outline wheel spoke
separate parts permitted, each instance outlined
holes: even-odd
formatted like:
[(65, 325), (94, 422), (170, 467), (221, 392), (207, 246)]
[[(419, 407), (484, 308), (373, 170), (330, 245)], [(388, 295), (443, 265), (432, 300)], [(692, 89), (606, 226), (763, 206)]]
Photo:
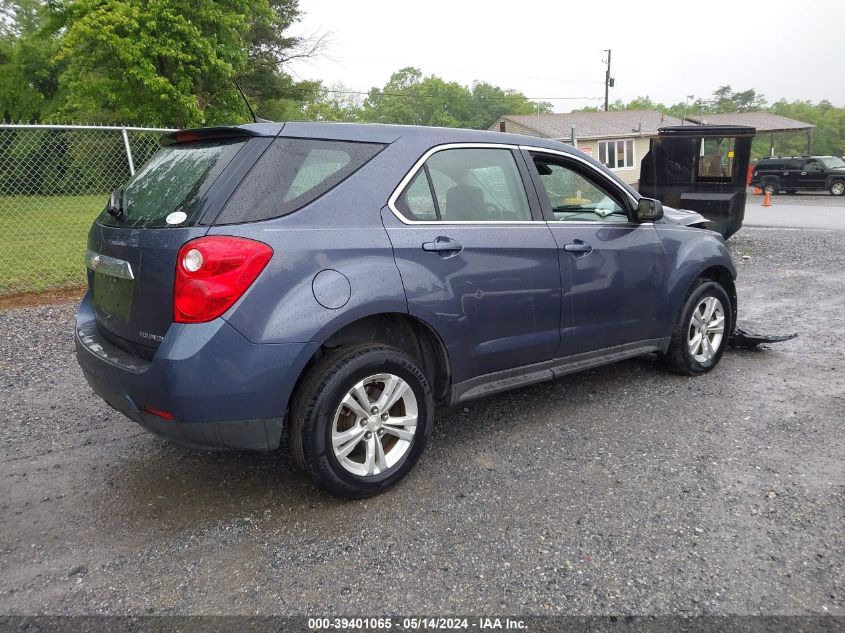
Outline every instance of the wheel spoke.
[(366, 430), (361, 427), (355, 427), (350, 430), (339, 433), (333, 433), (332, 437), (332, 441), (336, 456), (341, 459), (351, 453), (360, 442), (363, 437)]
[(372, 436), (375, 443), (375, 461), (376, 465), (380, 472), (384, 472), (388, 468), (383, 446), (380, 438), (376, 436)]
[(709, 337), (705, 335), (706, 336), (702, 336), (702, 354), (707, 360), (713, 356), (713, 349)]
[(700, 312), (696, 309), (693, 313), (692, 318), (692, 324), (696, 329), (696, 330), (700, 329), (703, 324), (702, 316)]
[(369, 412), (365, 410), (354, 396), (351, 391), (342, 401), (342, 404), (354, 414), (359, 419), (368, 417)]
[(371, 404), (370, 399), (364, 387), (363, 381), (354, 386), (351, 392), (350, 392), (361, 407), (366, 412), (364, 416), (369, 415)]
[(399, 400), (408, 388), (408, 384), (403, 380), (395, 376), (390, 376), (385, 382), (384, 389), (376, 404), (380, 411), (387, 412)]
[(379, 406), (379, 411), (383, 411), (385, 404), (392, 394), (400, 380), (394, 376), (390, 376), (384, 380), (384, 384), (382, 392), (375, 404), (375, 406)]
[(725, 319), (724, 316), (717, 316), (712, 319), (708, 325), (708, 331), (712, 333), (724, 333), (724, 323)]
[(376, 443), (375, 437), (371, 435), (371, 437), (365, 440), (365, 459), (363, 465), (366, 475), (370, 475), (374, 474), (375, 465)]
[(418, 418), (416, 415), (406, 415), (404, 416), (392, 416), (382, 421), (382, 425), (386, 427), (389, 426), (400, 427), (411, 426), (415, 426)]
[(706, 323), (709, 322), (713, 315), (715, 309), (716, 301), (714, 297), (708, 297), (704, 300), (705, 310), (703, 317), (703, 321)]
[(689, 349), (693, 355), (697, 355), (700, 353), (699, 350), (702, 343), (703, 336), (699, 330), (695, 336), (689, 342)]
[(393, 393), (384, 405), (381, 410), (388, 411), (401, 399), (410, 387), (405, 381), (399, 379), (399, 383), (394, 390)]
[(401, 439), (405, 440), (409, 442), (413, 440), (414, 432), (410, 431), (403, 427), (384, 426), (385, 433), (393, 435)]

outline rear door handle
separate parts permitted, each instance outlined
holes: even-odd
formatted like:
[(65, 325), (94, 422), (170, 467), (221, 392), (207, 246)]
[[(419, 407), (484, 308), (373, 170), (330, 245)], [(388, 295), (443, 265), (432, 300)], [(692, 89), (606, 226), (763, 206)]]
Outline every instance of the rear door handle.
[(422, 244), (422, 249), (427, 252), (448, 253), (456, 253), (461, 251), (463, 247), (459, 242), (447, 237), (439, 236), (432, 242), (427, 242)]
[(568, 252), (581, 253), (588, 253), (592, 251), (592, 246), (580, 240), (576, 240), (572, 243), (564, 245), (564, 250)]

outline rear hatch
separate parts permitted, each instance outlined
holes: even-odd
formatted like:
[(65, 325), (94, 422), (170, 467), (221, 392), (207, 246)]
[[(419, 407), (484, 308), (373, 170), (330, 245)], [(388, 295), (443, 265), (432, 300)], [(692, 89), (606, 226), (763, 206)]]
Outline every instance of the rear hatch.
[(152, 358), (173, 320), (173, 285), (178, 251), (185, 242), (204, 235), (209, 228), (203, 220), (216, 212), (226, 196), (226, 191), (237, 179), (231, 172), (243, 173), (245, 161), (253, 162), (262, 148), (245, 150), (251, 139), (235, 129), (202, 138), (195, 134), (175, 136), (120, 189), (115, 192), (109, 205), (101, 214), (90, 230), (86, 257), (89, 287), (98, 324), (103, 336), (119, 347), (148, 359)]

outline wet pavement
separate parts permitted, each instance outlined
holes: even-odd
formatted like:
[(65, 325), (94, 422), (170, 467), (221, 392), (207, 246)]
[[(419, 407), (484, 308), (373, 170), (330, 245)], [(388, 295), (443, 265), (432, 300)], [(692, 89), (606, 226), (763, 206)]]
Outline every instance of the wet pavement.
[(763, 196), (748, 194), (744, 222), (744, 226), (754, 227), (801, 228), (845, 230), (845, 196), (836, 197), (826, 193), (820, 194), (799, 193), (794, 195), (784, 194), (773, 196), (769, 207), (763, 207)]

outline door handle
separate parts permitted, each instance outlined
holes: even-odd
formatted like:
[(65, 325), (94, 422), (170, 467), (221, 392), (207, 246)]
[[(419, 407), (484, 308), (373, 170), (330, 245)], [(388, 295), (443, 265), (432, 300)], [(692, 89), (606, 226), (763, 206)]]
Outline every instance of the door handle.
[(456, 253), (461, 251), (463, 247), (460, 243), (450, 238), (441, 236), (436, 238), (434, 242), (427, 242), (422, 244), (422, 249), (427, 252), (448, 253)]
[(572, 243), (564, 245), (564, 250), (568, 252), (579, 253), (588, 253), (592, 251), (592, 246), (580, 240), (576, 240)]

